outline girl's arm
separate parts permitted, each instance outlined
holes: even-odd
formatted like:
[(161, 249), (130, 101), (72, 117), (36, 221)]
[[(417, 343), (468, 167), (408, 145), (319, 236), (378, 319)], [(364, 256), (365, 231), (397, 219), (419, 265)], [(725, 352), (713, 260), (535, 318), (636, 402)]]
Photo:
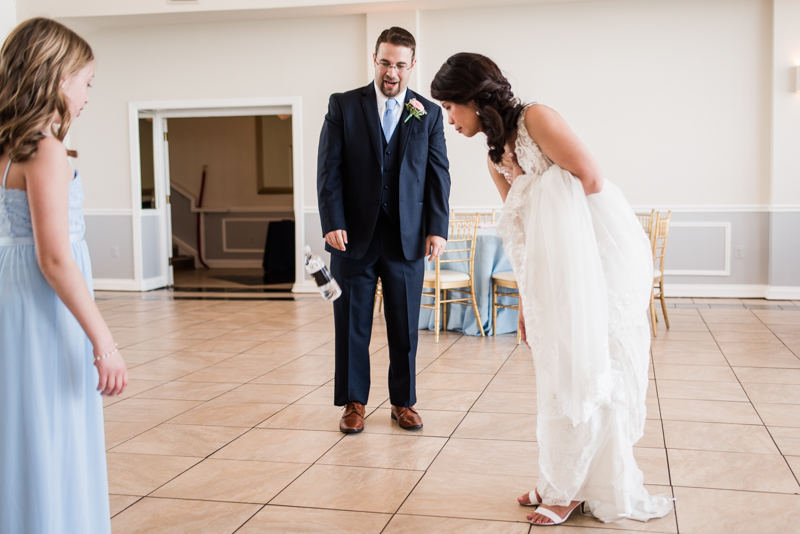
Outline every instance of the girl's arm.
[(580, 181), (587, 196), (601, 191), (604, 181), (601, 170), (591, 154), (567, 123), (557, 112), (543, 105), (533, 105), (527, 109), (525, 117), (525, 124), (529, 135), (542, 151), (552, 162), (571, 173)]
[[(54, 137), (46, 137), (40, 141), (36, 156), (24, 164), (23, 169), (31, 214), (38, 264), (45, 278), (59, 297), (76, 318), (93, 345), (95, 358), (108, 353), (115, 349), (113, 337), (93, 299), (81, 272), (72, 256), (69, 235), (69, 216), (68, 209), (69, 185), (73, 172), (68, 162), (65, 146)], [(117, 352), (110, 357), (96, 362), (100, 377), (98, 388), (105, 395), (115, 395), (121, 393), (127, 383), (127, 371), (121, 355)]]

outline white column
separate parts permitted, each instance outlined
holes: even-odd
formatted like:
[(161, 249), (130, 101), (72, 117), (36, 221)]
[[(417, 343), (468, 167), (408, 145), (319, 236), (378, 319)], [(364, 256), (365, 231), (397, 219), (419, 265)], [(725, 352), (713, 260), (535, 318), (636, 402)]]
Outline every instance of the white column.
[(16, 0), (0, 0), (0, 42), (4, 41), (6, 37), (17, 24), (16, 7)]
[(770, 298), (800, 298), (800, 234), (797, 230), (800, 226), (800, 93), (796, 85), (796, 69), (800, 64), (800, 0), (773, 0), (772, 71), (771, 155), (770, 200), (772, 211), (770, 219), (770, 267), (769, 272)]
[(420, 36), (419, 11), (407, 10), (407, 11), (368, 13), (366, 19), (367, 82), (374, 80), (375, 73), (372, 56), (375, 50), (375, 44), (382, 31), (394, 26), (406, 29), (414, 36), (417, 44), (416, 51), (417, 65), (409, 85), (414, 91), (420, 92), (421, 77), (418, 75), (420, 59)]

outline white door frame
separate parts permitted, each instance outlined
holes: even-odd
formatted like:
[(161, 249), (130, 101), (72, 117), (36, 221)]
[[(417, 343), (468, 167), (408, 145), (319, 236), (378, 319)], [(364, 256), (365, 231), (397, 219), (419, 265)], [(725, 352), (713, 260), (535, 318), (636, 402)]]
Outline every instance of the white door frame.
[[(143, 279), (141, 180), (139, 134), (139, 120), (140, 112), (152, 113), (154, 127), (158, 120), (169, 118), (246, 116), (282, 113), (292, 113), (293, 175), (293, 208), (295, 220), (295, 287), (302, 284), (304, 277), (302, 254), (304, 242), (303, 177), (302, 115), (302, 97), (290, 97), (201, 100), (139, 101), (129, 102), (129, 121), (133, 240), (134, 284), (138, 290), (145, 291), (164, 286), (171, 276)], [(168, 177), (157, 161), (155, 167), (155, 192), (166, 191)], [(163, 132), (158, 127), (160, 146), (164, 147)], [(172, 236), (161, 236), (169, 246)], [(169, 265), (164, 265), (163, 273), (169, 273)], [(162, 232), (170, 226), (161, 225)], [(164, 256), (163, 260), (166, 264), (170, 257)], [(159, 154), (155, 153), (154, 158), (159, 159)], [(286, 108), (281, 111), (274, 108)], [(162, 157), (161, 162), (167, 161)]]

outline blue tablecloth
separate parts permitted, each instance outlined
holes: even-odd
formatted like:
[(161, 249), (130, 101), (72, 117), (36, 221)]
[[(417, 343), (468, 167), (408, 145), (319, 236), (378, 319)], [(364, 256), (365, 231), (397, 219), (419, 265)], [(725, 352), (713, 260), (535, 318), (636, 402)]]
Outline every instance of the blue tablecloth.
[[(477, 237), (474, 272), (476, 297), (484, 331), (488, 335), (492, 335), (495, 325), (492, 324), (492, 274), (512, 270), (510, 263), (504, 252), (501, 239), (496, 235), (495, 228), (479, 228)], [(447, 330), (456, 330), (468, 335), (481, 335), (472, 305), (447, 304)], [(497, 334), (503, 334), (517, 331), (518, 314), (516, 310), (500, 308), (498, 312)], [(434, 330), (434, 311), (422, 308), (420, 315), (419, 328)], [(442, 264), (444, 268), (468, 272), (468, 263)], [(517, 304), (518, 300), (501, 296), (500, 303)], [(448, 298), (459, 298), (467, 295), (448, 292)], [(432, 304), (433, 298), (423, 297), (422, 304)], [(435, 264), (426, 261), (426, 269), (433, 270)], [(448, 258), (455, 258), (452, 253)]]

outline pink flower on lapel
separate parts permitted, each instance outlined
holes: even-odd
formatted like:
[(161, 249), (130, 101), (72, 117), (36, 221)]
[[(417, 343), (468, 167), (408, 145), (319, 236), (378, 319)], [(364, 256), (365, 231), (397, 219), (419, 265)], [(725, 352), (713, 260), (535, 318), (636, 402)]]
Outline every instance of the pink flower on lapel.
[(404, 121), (404, 123), (408, 122), (412, 116), (416, 118), (421, 121), (421, 117), (427, 114), (427, 112), (422, 104), (415, 98), (409, 100), (405, 105), (406, 108), (409, 114)]

